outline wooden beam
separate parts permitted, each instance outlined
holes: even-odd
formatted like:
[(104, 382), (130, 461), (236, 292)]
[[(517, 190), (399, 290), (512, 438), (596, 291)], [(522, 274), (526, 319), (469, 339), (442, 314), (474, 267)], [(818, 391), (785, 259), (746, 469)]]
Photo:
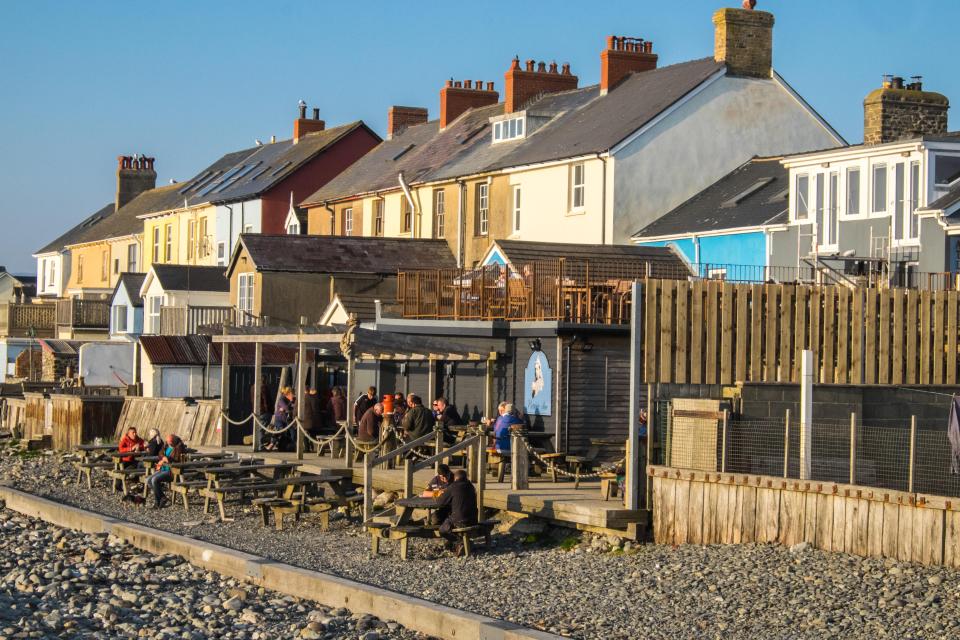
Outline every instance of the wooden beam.
[(220, 441), (221, 447), (226, 447), (229, 442), (228, 434), (229, 428), (229, 424), (226, 419), (229, 415), (229, 398), (230, 394), (229, 383), (229, 344), (224, 343), (222, 347), (221, 370), (221, 409), (222, 415), (220, 420), (221, 428), (221, 432)]
[[(305, 379), (307, 367), (306, 366), (306, 344), (302, 342), (298, 346), (296, 389), (296, 399), (297, 419), (302, 422), (306, 397), (306, 388)], [(296, 432), (296, 451), (298, 460), (302, 460), (303, 458), (305, 444), (302, 430), (299, 427)]]
[[(261, 390), (263, 382), (262, 371), (263, 347), (263, 343), (256, 343), (254, 349), (254, 392), (251, 394), (253, 403), (252, 408), (252, 412), (257, 419), (260, 419), (259, 404), (261, 397)], [(259, 452), (261, 439), (261, 431), (254, 419), (252, 422), (252, 452)]]

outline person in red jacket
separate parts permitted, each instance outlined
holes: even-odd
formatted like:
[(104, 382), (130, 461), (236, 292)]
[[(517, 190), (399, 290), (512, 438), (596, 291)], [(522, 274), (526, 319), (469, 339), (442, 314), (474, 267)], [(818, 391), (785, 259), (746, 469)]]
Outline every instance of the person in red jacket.
[[(119, 443), (118, 449), (120, 453), (143, 451), (146, 445), (144, 441), (138, 434), (135, 428), (130, 427), (121, 439)], [(121, 458), (122, 467), (129, 468), (135, 464), (135, 460), (132, 455)]]

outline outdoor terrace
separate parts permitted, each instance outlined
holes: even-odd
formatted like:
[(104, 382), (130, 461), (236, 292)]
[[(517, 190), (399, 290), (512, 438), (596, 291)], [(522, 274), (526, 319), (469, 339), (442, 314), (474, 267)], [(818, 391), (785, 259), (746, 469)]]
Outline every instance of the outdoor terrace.
[(56, 304), (52, 302), (28, 303), (12, 303), (0, 305), (0, 336), (13, 337), (24, 337), (51, 338), (55, 336), (56, 324)]
[(86, 300), (73, 298), (69, 299), (60, 299), (56, 301), (56, 326), (65, 327), (76, 329), (108, 330), (110, 322), (110, 312), (111, 304), (109, 300)]

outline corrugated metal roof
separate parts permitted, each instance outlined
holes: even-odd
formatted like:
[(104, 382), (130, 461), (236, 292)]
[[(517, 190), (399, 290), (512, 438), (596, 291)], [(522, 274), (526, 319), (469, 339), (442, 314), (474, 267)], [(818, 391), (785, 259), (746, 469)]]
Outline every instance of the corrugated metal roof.
[[(207, 346), (211, 344), (211, 338), (205, 335), (165, 336), (147, 335), (139, 338), (145, 356), (155, 366), (205, 366), (207, 362)], [(289, 365), (293, 363), (297, 350), (273, 344), (263, 344), (263, 364), (267, 366)], [(253, 366), (255, 357), (253, 344), (229, 344), (230, 365)], [(220, 344), (210, 348), (210, 365), (219, 365), (222, 357)]]
[(78, 355), (78, 349), (84, 343), (80, 341), (76, 341), (53, 339), (42, 339), (38, 341), (44, 351), (61, 356), (74, 356)]

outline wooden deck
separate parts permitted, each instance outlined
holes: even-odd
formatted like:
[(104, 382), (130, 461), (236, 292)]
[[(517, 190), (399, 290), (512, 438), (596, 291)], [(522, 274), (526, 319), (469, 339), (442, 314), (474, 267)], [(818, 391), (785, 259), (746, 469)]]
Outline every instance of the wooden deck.
[[(583, 481), (579, 489), (574, 489), (572, 481), (553, 483), (548, 479), (530, 478), (530, 489), (513, 491), (508, 483), (496, 483), (488, 477), (484, 499), (485, 505), (495, 509), (543, 518), (564, 526), (584, 530), (635, 536), (644, 534), (648, 520), (646, 511), (632, 511), (624, 508), (618, 499), (605, 501), (600, 497), (598, 481)], [(374, 487), (381, 490), (402, 491), (404, 480), (403, 469), (384, 470), (376, 469), (374, 475)], [(319, 473), (324, 470), (345, 468), (343, 459), (332, 459), (328, 456), (320, 457), (307, 453), (301, 466), (307, 473)], [(268, 462), (292, 461), (296, 459), (296, 453), (258, 452), (256, 456)], [(423, 489), (433, 475), (432, 470), (421, 470), (415, 474), (415, 489)], [(363, 467), (356, 464), (352, 469), (354, 483), (363, 483)], [(227, 449), (244, 456), (251, 456), (249, 447), (232, 446)]]

